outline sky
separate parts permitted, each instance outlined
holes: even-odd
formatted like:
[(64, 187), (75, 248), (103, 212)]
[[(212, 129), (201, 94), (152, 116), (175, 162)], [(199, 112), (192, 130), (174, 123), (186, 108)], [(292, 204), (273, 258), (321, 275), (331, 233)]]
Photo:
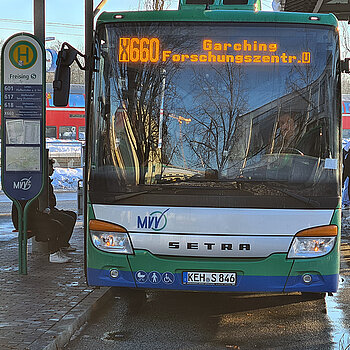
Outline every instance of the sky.
[[(66, 41), (81, 50), (84, 44), (84, 6), (85, 0), (46, 0), (46, 37), (53, 37), (62, 42)], [(33, 6), (34, 0), (0, 0), (0, 40), (4, 41), (13, 34), (20, 32), (24, 32), (33, 33)], [(142, 9), (143, 0), (108, 0), (102, 11), (125, 11)], [(272, 0), (262, 0), (263, 10), (271, 10), (271, 6)], [(178, 4), (178, 0), (170, 0), (170, 5), (169, 9), (177, 9)], [(94, 0), (94, 6), (98, 5), (101, 0)], [(51, 44), (48, 41), (47, 46)]]

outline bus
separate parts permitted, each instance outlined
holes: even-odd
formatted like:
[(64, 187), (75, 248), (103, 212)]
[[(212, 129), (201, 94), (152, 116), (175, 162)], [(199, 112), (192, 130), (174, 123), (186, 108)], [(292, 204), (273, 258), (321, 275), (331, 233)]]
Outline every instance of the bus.
[(343, 94), (342, 97), (342, 112), (343, 132), (343, 139), (350, 139), (350, 95), (348, 94)]
[[(110, 286), (129, 291), (164, 290), (217, 292), (297, 292), (320, 296), (337, 291), (339, 275), (341, 200), (341, 163), (339, 159), (341, 147), (341, 110), (338, 23), (333, 14), (262, 12), (259, 0), (180, 0), (177, 11), (104, 12), (97, 19), (93, 51), (94, 63), (91, 68), (87, 125), (85, 242), (86, 254), (85, 266), (88, 284), (92, 286)], [(57, 75), (57, 86), (63, 86), (63, 72)]]
[(53, 89), (52, 84), (47, 84), (46, 89), (46, 137), (51, 138), (69, 140), (85, 140), (85, 92), (84, 85), (78, 84), (72, 84), (71, 86), (68, 105), (64, 107), (56, 107), (53, 103)]

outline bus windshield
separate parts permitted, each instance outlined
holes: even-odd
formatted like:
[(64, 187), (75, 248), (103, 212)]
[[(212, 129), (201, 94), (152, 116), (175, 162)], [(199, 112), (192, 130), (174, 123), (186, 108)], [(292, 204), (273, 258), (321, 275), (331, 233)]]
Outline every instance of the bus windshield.
[(89, 190), (94, 202), (112, 202), (117, 204), (216, 207), (272, 207), (295, 208), (315, 207), (326, 208), (334, 207), (339, 199), (339, 174), (340, 102), (339, 76), (337, 70), (339, 55), (337, 35), (333, 27), (293, 24), (201, 23), (119, 23), (102, 25), (98, 28), (96, 53), (98, 58), (94, 83), (94, 115), (90, 124), (91, 146), (89, 178)]

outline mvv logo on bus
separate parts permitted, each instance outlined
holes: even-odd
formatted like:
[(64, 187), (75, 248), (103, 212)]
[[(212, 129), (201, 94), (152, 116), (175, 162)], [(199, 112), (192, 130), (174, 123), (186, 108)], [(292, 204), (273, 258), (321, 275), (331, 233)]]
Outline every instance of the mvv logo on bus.
[(139, 216), (137, 218), (137, 228), (142, 228), (151, 229), (155, 231), (160, 231), (162, 230), (166, 227), (167, 223), (167, 218), (165, 214), (165, 213), (171, 209), (169, 208), (162, 212), (160, 211), (155, 211), (153, 212), (148, 216), (143, 217)]

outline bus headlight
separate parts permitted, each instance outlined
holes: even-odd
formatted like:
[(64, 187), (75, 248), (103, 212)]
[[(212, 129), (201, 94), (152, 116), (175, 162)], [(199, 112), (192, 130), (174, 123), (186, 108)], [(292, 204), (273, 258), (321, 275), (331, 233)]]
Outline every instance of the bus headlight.
[(328, 225), (309, 229), (298, 232), (294, 238), (288, 253), (288, 258), (311, 258), (323, 256), (329, 253), (333, 248), (336, 242), (337, 232), (337, 225)]
[(332, 250), (335, 243), (335, 237), (328, 238), (320, 237), (305, 238), (303, 237), (295, 237), (293, 241), (290, 249), (288, 254), (288, 258), (308, 258), (322, 256), (328, 254)]
[(124, 228), (118, 225), (102, 221), (96, 220), (90, 220), (89, 225), (90, 236), (92, 240), (93, 245), (97, 248), (104, 251), (115, 253), (129, 254), (133, 254), (133, 250), (128, 233)]

